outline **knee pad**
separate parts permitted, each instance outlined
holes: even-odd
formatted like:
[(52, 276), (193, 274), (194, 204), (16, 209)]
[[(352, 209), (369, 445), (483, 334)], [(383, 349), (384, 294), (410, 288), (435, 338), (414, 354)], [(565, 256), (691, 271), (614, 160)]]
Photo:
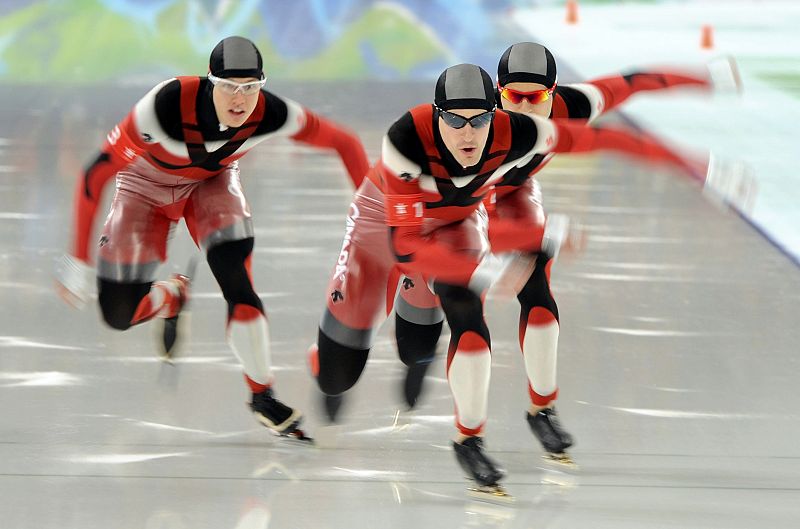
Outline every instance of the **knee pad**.
[(320, 388), (326, 395), (338, 395), (348, 390), (356, 383), (364, 369), (368, 357), (369, 349), (361, 350), (355, 349), (339, 344), (328, 337), (319, 330), (317, 344), (318, 349), (317, 353), (318, 367), (317, 381)]
[(406, 366), (411, 366), (417, 364), (429, 363), (434, 359), (436, 346), (442, 330), (443, 322), (430, 325), (423, 325), (410, 322), (395, 313), (395, 333), (399, 357)]
[(98, 300), (103, 320), (111, 327), (118, 330), (125, 330), (131, 327), (133, 317), (142, 299), (149, 294), (153, 282), (139, 283), (120, 283), (100, 278), (98, 282)]
[(488, 342), (489, 332), (483, 317), (483, 303), (479, 295), (465, 287), (436, 283), (435, 292), (439, 297), (452, 333), (451, 339), (457, 340), (464, 332), (471, 331), (476, 332)]

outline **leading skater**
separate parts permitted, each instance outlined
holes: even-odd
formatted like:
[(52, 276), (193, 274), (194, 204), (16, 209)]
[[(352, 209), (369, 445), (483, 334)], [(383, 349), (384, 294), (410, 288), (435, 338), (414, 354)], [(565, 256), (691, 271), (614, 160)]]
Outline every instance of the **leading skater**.
[[(483, 203), (491, 200), (491, 192), (510, 170), (527, 165), (536, 156), (556, 152), (586, 152), (601, 149), (617, 150), (681, 165), (684, 161), (656, 143), (616, 129), (587, 127), (564, 120), (548, 120), (535, 115), (513, 113), (496, 108), (493, 84), (488, 74), (476, 65), (462, 64), (444, 70), (436, 85), (434, 103), (415, 106), (392, 125), (383, 140), (381, 158), (357, 191), (350, 207), (342, 250), (329, 283), (327, 307), (321, 319), (317, 344), (311, 348), (310, 362), (326, 401), (329, 418), (335, 421), (342, 394), (356, 383), (365, 365), (376, 327), (385, 319), (387, 295), (394, 296), (393, 270), (397, 267), (417, 285), (424, 286), (432, 303), (437, 295), (451, 330), (447, 374), (454, 400), (458, 433), (453, 445), (459, 463), (486, 492), (505, 495), (498, 483), (503, 474), (482, 450), (482, 436), (487, 413), (491, 342), (483, 316), (483, 296), (498, 274), (499, 262), (489, 254), (487, 218)], [(536, 225), (506, 226), (507, 249), (556, 256), (568, 230), (560, 219)]]
[[(511, 46), (502, 53), (497, 69), (496, 104), (503, 110), (533, 114), (548, 119), (568, 118), (587, 125), (601, 115), (615, 109), (635, 93), (684, 87), (721, 91), (738, 89), (738, 78), (734, 64), (729, 59), (719, 60), (695, 71), (687, 69), (639, 71), (609, 76), (578, 84), (558, 85), (555, 59), (547, 48), (538, 43), (522, 42)], [(556, 378), (557, 345), (559, 336), (559, 312), (550, 287), (550, 274), (554, 258), (544, 253), (528, 252), (526, 258), (533, 267), (517, 296), (520, 306), (519, 341), (527, 376), (530, 405), (525, 417), (532, 431), (552, 460), (568, 464), (573, 464), (565, 450), (573, 444), (572, 436), (561, 426), (554, 406), (558, 393)], [(401, 284), (394, 307), (396, 340), (400, 356), (408, 367), (405, 383), (405, 396), (410, 407), (415, 406), (427, 367), (433, 359), (442, 326), (443, 315), (436, 302), (427, 296), (425, 287), (405, 278)], [(493, 253), (502, 253), (516, 247), (515, 233), (534, 229), (545, 221), (540, 188), (534, 177), (552, 158), (553, 153), (536, 155), (526, 163), (509, 169), (496, 184), (493, 207), (489, 208), (489, 244)], [(687, 165), (686, 170), (697, 170)]]
[(89, 240), (103, 187), (115, 177), (116, 192), (100, 238), (97, 263), (98, 300), (104, 322), (121, 331), (158, 317), (164, 324), (165, 354), (170, 355), (177, 330), (177, 319), (189, 296), (189, 278), (178, 274), (165, 281), (154, 281), (155, 270), (166, 258), (168, 234), (173, 226), (183, 217), (195, 243), (205, 251), (208, 263), (228, 305), (227, 342), (240, 361), (252, 396), (249, 406), (259, 422), (277, 434), (305, 437), (298, 427), (302, 414), (274, 396), (267, 317), (261, 300), (254, 289), (250, 273), (254, 236), (251, 214), (240, 183), (238, 160), (258, 144), (273, 136), (288, 137), (298, 142), (337, 151), (357, 187), (370, 166), (358, 136), (289, 100), (266, 91), (261, 53), (250, 40), (235, 36), (221, 40), (210, 55), (208, 76), (178, 77), (160, 83), (139, 101), (121, 123), (109, 133), (101, 151), (79, 179), (75, 196), (74, 237), (70, 253), (64, 256), (60, 273), (61, 292), (75, 306), (86, 302), (91, 274)]

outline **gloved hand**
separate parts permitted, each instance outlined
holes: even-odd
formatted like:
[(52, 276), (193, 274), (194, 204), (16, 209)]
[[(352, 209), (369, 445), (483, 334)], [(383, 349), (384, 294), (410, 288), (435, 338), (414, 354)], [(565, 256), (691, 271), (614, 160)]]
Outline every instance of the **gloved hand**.
[(743, 91), (743, 87), (741, 78), (736, 61), (732, 56), (722, 56), (709, 61), (706, 65), (713, 89), (716, 93), (733, 93), (741, 95)]
[(87, 263), (69, 254), (64, 254), (60, 259), (56, 268), (56, 273), (57, 291), (64, 301), (76, 308), (83, 309), (89, 299), (91, 286), (95, 276), (93, 268)]
[(547, 216), (544, 233), (542, 241), (541, 252), (549, 258), (555, 260), (561, 252), (578, 253), (585, 247), (585, 235), (583, 230), (580, 225), (570, 221), (569, 216), (562, 214), (551, 214)]
[(729, 206), (744, 213), (751, 212), (754, 205), (757, 188), (752, 169), (745, 163), (737, 160), (733, 161), (722, 160), (711, 154), (703, 190), (704, 195), (716, 204)]

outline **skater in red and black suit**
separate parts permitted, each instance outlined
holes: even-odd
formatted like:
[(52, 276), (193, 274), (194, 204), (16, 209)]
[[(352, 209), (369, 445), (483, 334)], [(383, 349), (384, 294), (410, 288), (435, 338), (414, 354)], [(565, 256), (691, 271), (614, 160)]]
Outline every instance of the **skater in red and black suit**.
[(252, 284), (250, 269), (255, 236), (250, 211), (241, 187), (238, 160), (259, 143), (277, 135), (318, 147), (337, 151), (357, 187), (370, 166), (358, 136), (291, 101), (266, 90), (261, 54), (252, 42), (242, 37), (227, 37), (213, 49), (207, 77), (178, 77), (162, 82), (141, 99), (123, 121), (109, 133), (101, 151), (82, 176), (76, 189), (73, 244), (60, 272), (61, 292), (76, 306), (86, 301), (91, 271), (89, 241), (103, 187), (114, 178), (117, 188), (100, 240), (97, 261), (98, 298), (103, 319), (111, 328), (123, 330), (158, 317), (164, 322), (165, 353), (170, 355), (176, 337), (178, 316), (188, 297), (189, 278), (178, 275), (164, 281), (154, 281), (155, 270), (166, 258), (168, 234), (175, 223), (184, 218), (193, 241), (205, 251), (208, 263), (228, 305), (227, 340), (242, 364), (246, 380), (252, 393), (251, 408), (258, 421), (279, 434), (297, 434), (301, 413), (274, 398), (267, 320), (264, 308)]
[[(483, 313), (483, 295), (497, 276), (500, 262), (489, 253), (489, 226), (484, 202), (491, 201), (491, 191), (516, 168), (523, 167), (537, 156), (555, 152), (584, 152), (607, 148), (674, 163), (683, 163), (670, 150), (621, 130), (588, 127), (568, 120), (549, 120), (535, 115), (509, 112), (496, 108), (494, 86), (488, 74), (476, 65), (462, 64), (446, 69), (437, 81), (434, 103), (415, 106), (392, 125), (383, 140), (381, 159), (356, 192), (349, 214), (344, 244), (329, 285), (328, 303), (320, 323), (317, 345), (311, 349), (312, 369), (326, 398), (329, 417), (335, 420), (342, 394), (356, 383), (365, 365), (376, 328), (386, 316), (386, 296), (394, 296), (398, 268), (433, 305), (437, 296), (452, 331), (446, 371), (454, 399), (458, 432), (454, 446), (459, 462), (481, 486), (496, 487), (503, 473), (483, 454), (481, 442), (487, 411), (491, 344)], [(507, 249), (555, 256), (565, 235), (562, 222), (518, 226), (511, 222), (497, 224)]]
[[(574, 123), (588, 124), (600, 115), (616, 108), (635, 93), (682, 87), (696, 88), (703, 91), (737, 87), (735, 67), (727, 59), (697, 71), (645, 71), (606, 77), (580, 84), (558, 85), (555, 57), (544, 46), (529, 42), (513, 44), (504, 52), (498, 64), (496, 98), (498, 107), (509, 111), (527, 113), (550, 119), (570, 119)], [(558, 392), (556, 381), (556, 361), (559, 332), (558, 309), (550, 288), (550, 272), (554, 257), (545, 253), (528, 252), (533, 269), (517, 296), (521, 309), (519, 323), (520, 346), (527, 374), (530, 405), (526, 418), (534, 434), (548, 453), (558, 461), (571, 463), (564, 451), (573, 444), (572, 437), (560, 426), (554, 405)], [(541, 226), (545, 219), (539, 185), (534, 176), (553, 156), (553, 152), (536, 154), (526, 163), (508, 170), (495, 185), (495, 198), (489, 212), (489, 244), (493, 253), (502, 253), (517, 248), (518, 234)], [(405, 384), (408, 403), (413, 406), (421, 388), (423, 376), (432, 359), (442, 326), (442, 316), (433, 302), (406, 281), (400, 288), (395, 305), (396, 339), (401, 356), (409, 367)], [(686, 171), (696, 170), (687, 165)]]

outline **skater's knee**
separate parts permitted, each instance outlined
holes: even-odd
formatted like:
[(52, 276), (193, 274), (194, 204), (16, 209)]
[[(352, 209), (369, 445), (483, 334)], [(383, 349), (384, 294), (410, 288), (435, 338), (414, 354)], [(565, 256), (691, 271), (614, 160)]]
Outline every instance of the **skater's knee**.
[(437, 343), (441, 333), (443, 322), (427, 325), (419, 324), (408, 321), (396, 314), (395, 321), (395, 331), (399, 357), (406, 366), (410, 366), (421, 363), (428, 363), (433, 360)]
[(318, 365), (317, 381), (320, 388), (326, 395), (338, 395), (350, 389), (358, 380), (366, 364), (369, 349), (361, 350), (342, 345), (327, 337), (321, 330), (318, 334), (317, 348), (317, 359)]
[(535, 269), (517, 296), (523, 309), (526, 313), (536, 307), (541, 307), (550, 311), (558, 320), (558, 311), (557, 306), (550, 289), (547, 267), (550, 261), (546, 256), (540, 255), (537, 259)]
[(99, 279), (98, 284), (98, 300), (103, 321), (112, 328), (118, 330), (126, 330), (133, 325), (132, 320), (142, 299), (149, 293), (152, 283), (121, 283)]
[(228, 303), (230, 313), (236, 305), (249, 305), (263, 312), (263, 306), (261, 301), (254, 289), (248, 272), (246, 262), (252, 252), (254, 243), (253, 237), (239, 240), (226, 242), (215, 245), (208, 250), (207, 259), (210, 268), (219, 285), (224, 297)]
[(436, 293), (440, 296), (440, 300), (452, 333), (457, 336), (467, 331), (475, 331), (482, 335), (488, 333), (483, 317), (483, 302), (478, 294), (464, 287), (449, 285), (436, 284)]

